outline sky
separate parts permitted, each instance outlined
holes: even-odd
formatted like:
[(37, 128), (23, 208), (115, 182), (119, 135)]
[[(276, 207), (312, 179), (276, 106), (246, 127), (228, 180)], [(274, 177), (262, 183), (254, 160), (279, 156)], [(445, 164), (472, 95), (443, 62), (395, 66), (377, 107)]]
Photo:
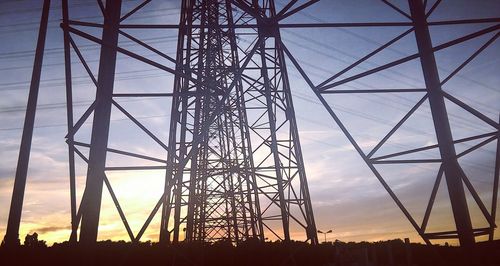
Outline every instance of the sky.
[[(422, 242), (420, 238), (304, 81), (289, 59), (287, 64), (304, 160), (317, 228), (321, 230), (333, 229), (327, 240), (370, 241), (408, 237), (415, 242)], [(70, 229), (69, 182), (67, 161), (65, 96), (60, 1), (54, 0), (51, 7), (45, 55), (23, 212), (20, 236), (36, 231), (48, 243), (66, 241), (69, 237)], [(5, 0), (0, 2), (0, 168), (0, 236), (5, 233), (34, 54), (42, 1), (32, 0), (13, 1)], [(380, 28), (282, 29), (281, 34), (285, 44), (314, 83), (318, 84), (409, 28), (407, 27)], [(414, 93), (366, 94), (331, 94), (324, 96), (365, 152), (369, 151), (424, 94)], [(499, 44), (497, 40), (444, 85), (445, 91), (498, 122), (500, 109)], [(133, 228), (136, 233), (162, 192), (163, 171), (134, 171), (107, 174)], [(323, 0), (283, 22), (400, 22), (408, 20), (380, 1), (370, 0)], [(378, 169), (417, 221), (421, 221), (439, 165), (431, 163), (414, 165), (376, 165)], [(173, 76), (119, 54), (116, 73), (115, 92), (171, 92)], [(429, 107), (427, 101), (375, 155), (381, 155), (436, 143)], [(337, 89), (424, 88), (419, 60), (413, 60), (397, 67), (342, 85)], [(491, 206), (491, 198), (496, 142), (490, 143), (463, 157), (459, 161), (487, 207)], [(124, 99), (119, 102), (165, 142), (168, 138), (170, 100), (163, 99)], [(113, 112), (110, 136), (110, 147), (117, 148), (128, 146), (126, 150), (163, 157), (165, 153), (118, 112)], [(474, 1), (459, 0), (442, 2), (428, 19), (432, 21), (493, 17), (500, 17), (500, 3), (494, 0)], [(441, 79), (443, 79), (494, 35), (497, 31), (435, 53)], [(412, 32), (387, 49), (341, 76), (339, 80), (417, 52), (415, 37)], [(454, 104), (446, 101), (454, 139), (492, 132), (492, 128)], [(180, 1), (154, 1), (129, 19), (128, 23), (178, 23)], [(73, 52), (75, 117), (79, 117), (90, 104), (96, 90)], [(104, 192), (100, 226), (99, 239), (127, 239), (127, 235), (108, 194)], [(429, 223), (429, 231), (454, 230), (445, 182), (440, 187)], [(126, 30), (169, 55), (175, 57), (177, 32), (173, 30)], [(473, 25), (433, 26), (430, 30), (433, 44), (438, 45), (493, 25), (489, 23)], [(94, 1), (70, 0), (70, 19), (100, 23), (100, 12)], [(74, 37), (94, 74), (98, 68), (99, 47), (79, 37)], [(468, 200), (474, 227), (484, 227), (486, 222), (468, 193)], [(107, 166), (137, 165), (144, 162), (108, 155)], [(86, 168), (80, 160), (77, 164), (78, 200), (84, 185)], [(149, 58), (160, 60), (151, 53), (120, 39), (120, 45)], [(156, 240), (159, 220), (157, 216), (142, 240)], [(86, 123), (75, 138), (88, 143), (91, 124)], [(134, 7), (141, 1), (123, 1), (123, 14)], [(410, 158), (437, 158), (437, 151), (429, 151)], [(407, 1), (390, 1), (409, 14)], [(456, 145), (457, 152), (465, 151), (475, 142)], [(98, 30), (79, 27), (89, 33), (99, 36)], [(278, 9), (288, 1), (276, 0)], [(292, 236), (301, 237), (301, 232), (292, 230)], [(241, 45), (245, 45), (245, 37), (240, 37)], [(429, 0), (428, 8), (435, 2)]]

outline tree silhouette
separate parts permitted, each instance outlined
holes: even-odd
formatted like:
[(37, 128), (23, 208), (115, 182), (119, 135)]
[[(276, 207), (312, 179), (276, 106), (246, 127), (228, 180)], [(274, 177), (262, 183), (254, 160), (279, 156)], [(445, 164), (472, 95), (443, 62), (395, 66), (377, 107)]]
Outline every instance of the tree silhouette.
[(42, 240), (38, 240), (38, 235), (35, 231), (33, 234), (27, 234), (24, 241), (24, 246), (29, 247), (47, 247), (46, 242), (47, 241)]

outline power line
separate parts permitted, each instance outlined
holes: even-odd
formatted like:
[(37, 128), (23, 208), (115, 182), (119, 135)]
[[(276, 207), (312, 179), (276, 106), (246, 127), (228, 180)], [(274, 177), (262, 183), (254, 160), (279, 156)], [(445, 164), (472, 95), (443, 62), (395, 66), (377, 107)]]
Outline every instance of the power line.
[[(0, 58), (5, 59), (10, 59), (12, 58), (17, 59), (23, 57), (30, 56), (34, 56), (34, 50), (23, 50), (25, 51), (12, 52), (0, 53)], [(164, 41), (168, 43), (172, 40), (176, 40), (177, 36), (175, 35), (168, 35), (170, 36), (155, 37), (145, 38), (141, 40), (149, 42), (152, 44), (156, 44), (161, 43)], [(83, 51), (95, 50), (100, 49), (101, 46), (97, 44), (88, 44), (84, 45), (79, 45), (78, 48)], [(48, 55), (58, 54), (63, 51), (64, 47), (55, 47), (51, 48), (46, 48), (43, 54), (50, 54)], [(128, 40), (120, 43), (122, 45), (126, 47), (137, 43)]]
[[(159, 75), (145, 75), (139, 76), (135, 75), (137, 76), (130, 76), (126, 78), (117, 78), (117, 80), (128, 80), (133, 78), (144, 77), (154, 77)], [(66, 85), (62, 82), (64, 79), (51, 79), (49, 80), (44, 80), (45, 82), (48, 81), (62, 81), (60, 82), (62, 83), (53, 83), (50, 85), (58, 85), (62, 86)], [(147, 72), (151, 70), (149, 70), (143, 71), (139, 70), (137, 71), (133, 71), (119, 72), (116, 74), (127, 74), (141, 72)], [(9, 86), (16, 85), (16, 83), (11, 83), (9, 84), (0, 84), (4, 86)], [(324, 69), (321, 69), (321, 67), (316, 66), (317, 69), (322, 70), (322, 71), (327, 73), (328, 71)], [(81, 76), (79, 77), (75, 77), (75, 79), (84, 78), (87, 76)], [(401, 98), (411, 102), (412, 101), (401, 96)], [(409, 105), (401, 104), (406, 107), (412, 107)], [(358, 95), (355, 97), (363, 98), (365, 97), (363, 97)], [(390, 121), (378, 121), (380, 122), (384, 122), (386, 123)], [(473, 125), (469, 125), (469, 129), (473, 127)], [(326, 77), (325, 77), (320, 76), (324, 79), (326, 79)], [(363, 113), (359, 116), (363, 117)], [(333, 56), (329, 55), (327, 56), (331, 57)], [(397, 109), (401, 110), (403, 109), (399, 108)], [(365, 115), (364, 118), (368, 118)], [(366, 87), (367, 85), (362, 84)], [(162, 76), (161, 74), (158, 76)], [(379, 101), (379, 103), (383, 103), (381, 102)], [(402, 111), (406, 111), (408, 110), (404, 110)], [(320, 75), (315, 75), (318, 76)]]
[[(39, 7), (41, 8), (32, 8), (15, 10), (11, 10), (3, 12), (0, 12), (0, 16), (3, 15), (10, 15), (14, 14), (17, 15), (26, 13), (41, 12), (43, 8)], [(77, 4), (74, 4), (68, 7), (71, 8), (86, 6), (97, 6), (97, 4), (95, 3), (90, 3), (92, 4), (86, 3), (81, 3)], [(61, 10), (62, 6), (60, 5), (51, 5), (50, 10)], [(123, 0), (123, 2), (133, 2), (136, 0)], [(17, 0), (15, 1), (11, 1), (14, 2), (20, 2)], [(5, 2), (5, 0), (1, 1)]]
[[(155, 15), (148, 15), (144, 16), (134, 15), (126, 20), (131, 21), (148, 18), (148, 19), (153, 18), (163, 17), (177, 15), (179, 14), (179, 8), (161, 8), (159, 9), (145, 11), (141, 12), (146, 14), (168, 11), (175, 11), (173, 12), (166, 13)], [(33, 25), (38, 25), (38, 22), (30, 22), (28, 23), (14, 24), (8, 25), (2, 27), (6, 27), (8, 26), (9, 30), (0, 30), (0, 34), (6, 34), (17, 33), (27, 31), (34, 31), (38, 29), (38, 27), (34, 27), (11, 29), (14, 27)], [(49, 20), (49, 24), (48, 29), (60, 29), (59, 24), (62, 21), (58, 19), (56, 20)], [(90, 19), (102, 19), (102, 15), (100, 16), (91, 16), (77, 17), (73, 20)]]
[[(58, 123), (60, 124), (56, 124), (44, 125), (34, 126), (34, 128), (46, 128), (63, 127), (67, 127), (67, 123)], [(136, 119), (146, 119), (155, 118), (166, 117), (170, 117), (170, 114), (162, 114), (164, 115), (160, 115), (140, 116), (135, 116)], [(0, 131), (8, 131), (19, 130), (23, 130), (23, 127), (13, 127), (11, 128), (0, 128)], [(121, 118), (119, 119), (112, 119), (109, 121), (124, 121), (129, 120), (131, 119), (125, 118)], [(86, 122), (82, 125), (87, 125), (92, 124), (92, 122)]]
[[(360, 35), (355, 33), (350, 30), (342, 28), (334, 28), (337, 30), (342, 31), (346, 33), (377, 45), (381, 46), (382, 44), (371, 39), (365, 36)], [(461, 75), (458, 72), (455, 76), (474, 83), (490, 90), (494, 92), (498, 92), (497, 89), (477, 81)], [(323, 23), (328, 22), (321, 19), (305, 11), (298, 12), (298, 14), (308, 17), (318, 22)], [(334, 49), (338, 51), (335, 47), (330, 46), (316, 41), (310, 38), (303, 38), (306, 40), (313, 43), (326, 46), (330, 49)], [(404, 56), (407, 55), (398, 50), (391, 47), (385, 48), (398, 54)], [(392, 69), (388, 69), (388, 71), (391, 71), (398, 75), (407, 76), (403, 73), (398, 72)], [(346, 55), (355, 59), (360, 59), (355, 56), (344, 53)], [(439, 70), (450, 71), (442, 67), (438, 65)], [(376, 63), (375, 66), (379, 66)], [(366, 61), (369, 62), (369, 60)]]
[[(364, 114), (353, 109), (347, 108), (345, 106), (337, 105), (336, 106), (341, 108), (341, 112), (342, 111), (349, 113), (353, 115), (374, 121), (385, 123), (390, 122), (386, 120), (381, 120), (376, 117)], [(300, 35), (301, 34), (291, 33), (302, 39), (317, 45), (324, 46), (329, 49), (333, 49), (345, 55), (356, 59), (356, 57), (352, 55), (337, 49), (336, 48), (313, 40)], [(148, 72), (139, 70), (140, 71), (128, 71), (116, 74), (125, 74), (141, 72)], [(290, 40), (285, 40), (301, 47), (312, 49), (310, 48)], [(11, 86), (17, 84), (15, 83), (4, 84), (0, 84), (0, 86)], [(57, 108), (63, 108), (64, 106), (57, 107), (53, 106), (47, 106), (46, 109)], [(323, 21), (311, 15), (306, 15), (320, 22)], [(17, 56), (22, 53), (31, 51), (22, 51), (20, 52), (14, 52), (16, 57)], [(63, 81), (63, 79), (51, 79), (49, 80), (43, 80), (46, 81)], [(6, 112), (19, 111), (15, 109), (13, 110), (1, 110), (0, 112)], [(54, 52), (62, 50), (62, 48), (52, 48), (53, 53)], [(139, 77), (153, 77), (157, 75), (143, 75)], [(132, 78), (136, 78), (139, 76), (131, 76), (122, 80), (127, 80)], [(379, 44), (367, 38), (361, 38), (367, 41), (371, 41), (372, 43)], [(327, 71), (316, 66), (315, 67), (327, 73)], [(412, 101), (408, 99), (403, 97), (399, 97), (402, 99), (408, 101)], [(402, 106), (409, 107), (409, 105), (400, 103)], [(75, 77), (75, 79), (84, 78), (86, 77), (84, 76), (80, 77)], [(324, 54), (332, 58), (334, 58), (330, 54)], [(398, 80), (393, 80), (400, 83), (404, 81)], [(472, 128), (474, 125), (469, 125), (468, 129)], [(363, 37), (356, 34), (353, 34), (357, 37)], [(367, 86), (367, 84), (362, 84), (360, 81), (360, 85)], [(357, 95), (356, 97), (363, 98), (367, 98)], [(368, 61), (367, 62), (373, 65), (378, 66)], [(394, 71), (398, 75), (402, 73)], [(393, 107), (397, 109), (402, 110), (404, 109)], [(426, 132), (420, 131), (420, 133), (428, 133)], [(314, 50), (317, 52), (321, 52), (322, 51)], [(63, 65), (61, 64), (52, 64), (55, 65)], [(392, 79), (394, 78), (387, 77), (386, 78)], [(493, 109), (489, 105), (488, 108)], [(344, 30), (348, 33), (350, 31)], [(379, 98), (381, 96), (375, 95)], [(92, 16), (95, 17), (101, 17), (99, 16)], [(301, 97), (305, 100), (304, 96)], [(333, 59), (341, 60), (337, 58)], [(117, 80), (121, 80), (119, 77)], [(418, 131), (418, 129), (412, 129)], [(469, 120), (465, 120), (469, 122)], [(21, 84), (23, 83), (16, 83)], [(26, 85), (27, 83), (23, 84)]]

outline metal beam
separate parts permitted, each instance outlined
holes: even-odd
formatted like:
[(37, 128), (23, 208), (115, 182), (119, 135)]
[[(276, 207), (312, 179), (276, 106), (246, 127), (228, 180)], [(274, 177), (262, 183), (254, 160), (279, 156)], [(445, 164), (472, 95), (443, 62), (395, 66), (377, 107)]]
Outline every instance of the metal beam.
[[(77, 217), (76, 194), (75, 160), (75, 153), (73, 143), (73, 135), (68, 135), (67, 139), (68, 145), (68, 160), (70, 188), (71, 228), (70, 243), (76, 243), (77, 239), (77, 232), (78, 226)], [(70, 132), (74, 126), (73, 107), (72, 84), (71, 54), (71, 39), (68, 31), (63, 31), (64, 37), (64, 47), (65, 69), (66, 97), (67, 125), (68, 132)], [(68, 0), (62, 0), (62, 12), (63, 22), (61, 23), (67, 24), (69, 19)]]
[(276, 134), (274, 133), (277, 131), (276, 126), (276, 122), (274, 110), (275, 104), (272, 102), (276, 101), (272, 97), (272, 89), (270, 83), (266, 61), (268, 60), (266, 57), (266, 45), (264, 41), (261, 45), (260, 50), (261, 62), (262, 66), (261, 74), (264, 80), (264, 87), (268, 118), (268, 121), (271, 133), (271, 141), (270, 146), (274, 161), (274, 167), (275, 167), (278, 190), (279, 206), (280, 207), (284, 238), (284, 241), (290, 241), (289, 221), (287, 205), (285, 201), (284, 189), (282, 173), (280, 168), (281, 164), (278, 147)]
[(471, 246), (475, 243), (471, 220), (462, 181), (465, 174), (458, 162), (446, 108), (437, 67), (434, 55), (433, 48), (425, 14), (425, 9), (421, 0), (409, 0), (409, 5), (415, 28), (415, 34), (420, 57), (421, 64), (429, 98), (429, 102), (440, 152), (443, 163), (443, 167), (447, 184), (458, 236), (461, 246)]
[(10, 246), (19, 245), (19, 231), (25, 190), (27, 177), (34, 125), (39, 88), (42, 68), (49, 13), (50, 5), (50, 0), (44, 0), (39, 30), (34, 62), (25, 118), (18, 160), (10, 209), (5, 239), (5, 244)]
[(107, 147), (112, 103), (112, 99), (117, 52), (115, 48), (118, 43), (120, 14), (121, 10), (121, 0), (106, 1), (106, 7), (104, 11), (104, 27), (102, 35), (102, 41), (98, 79), (98, 85), (96, 95), (96, 106), (95, 106), (88, 167), (87, 173), (86, 190), (87, 196), (82, 204), (82, 216), (80, 236), (80, 242), (85, 245), (93, 245), (97, 239), (103, 186)]
[[(491, 216), (493, 221), (497, 220), (496, 219), (497, 206), (498, 192), (499, 187), (500, 171), (500, 131), (498, 131), (496, 135), (497, 139), (496, 155), (495, 162), (493, 189), (491, 207)], [(494, 237), (494, 229), (496, 228), (492, 228), (489, 235), (489, 241), (493, 241)], [(499, 116), (499, 124), (500, 122), (500, 114)]]

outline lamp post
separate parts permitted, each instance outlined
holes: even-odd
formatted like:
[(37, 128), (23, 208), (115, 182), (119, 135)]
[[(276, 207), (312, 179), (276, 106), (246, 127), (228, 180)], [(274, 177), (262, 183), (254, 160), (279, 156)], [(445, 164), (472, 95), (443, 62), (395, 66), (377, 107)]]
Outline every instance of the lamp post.
[(325, 234), (324, 235), (324, 243), (326, 243), (326, 235), (333, 232), (332, 231), (331, 229), (329, 230), (325, 232), (324, 232), (320, 230), (317, 231), (317, 233)]

